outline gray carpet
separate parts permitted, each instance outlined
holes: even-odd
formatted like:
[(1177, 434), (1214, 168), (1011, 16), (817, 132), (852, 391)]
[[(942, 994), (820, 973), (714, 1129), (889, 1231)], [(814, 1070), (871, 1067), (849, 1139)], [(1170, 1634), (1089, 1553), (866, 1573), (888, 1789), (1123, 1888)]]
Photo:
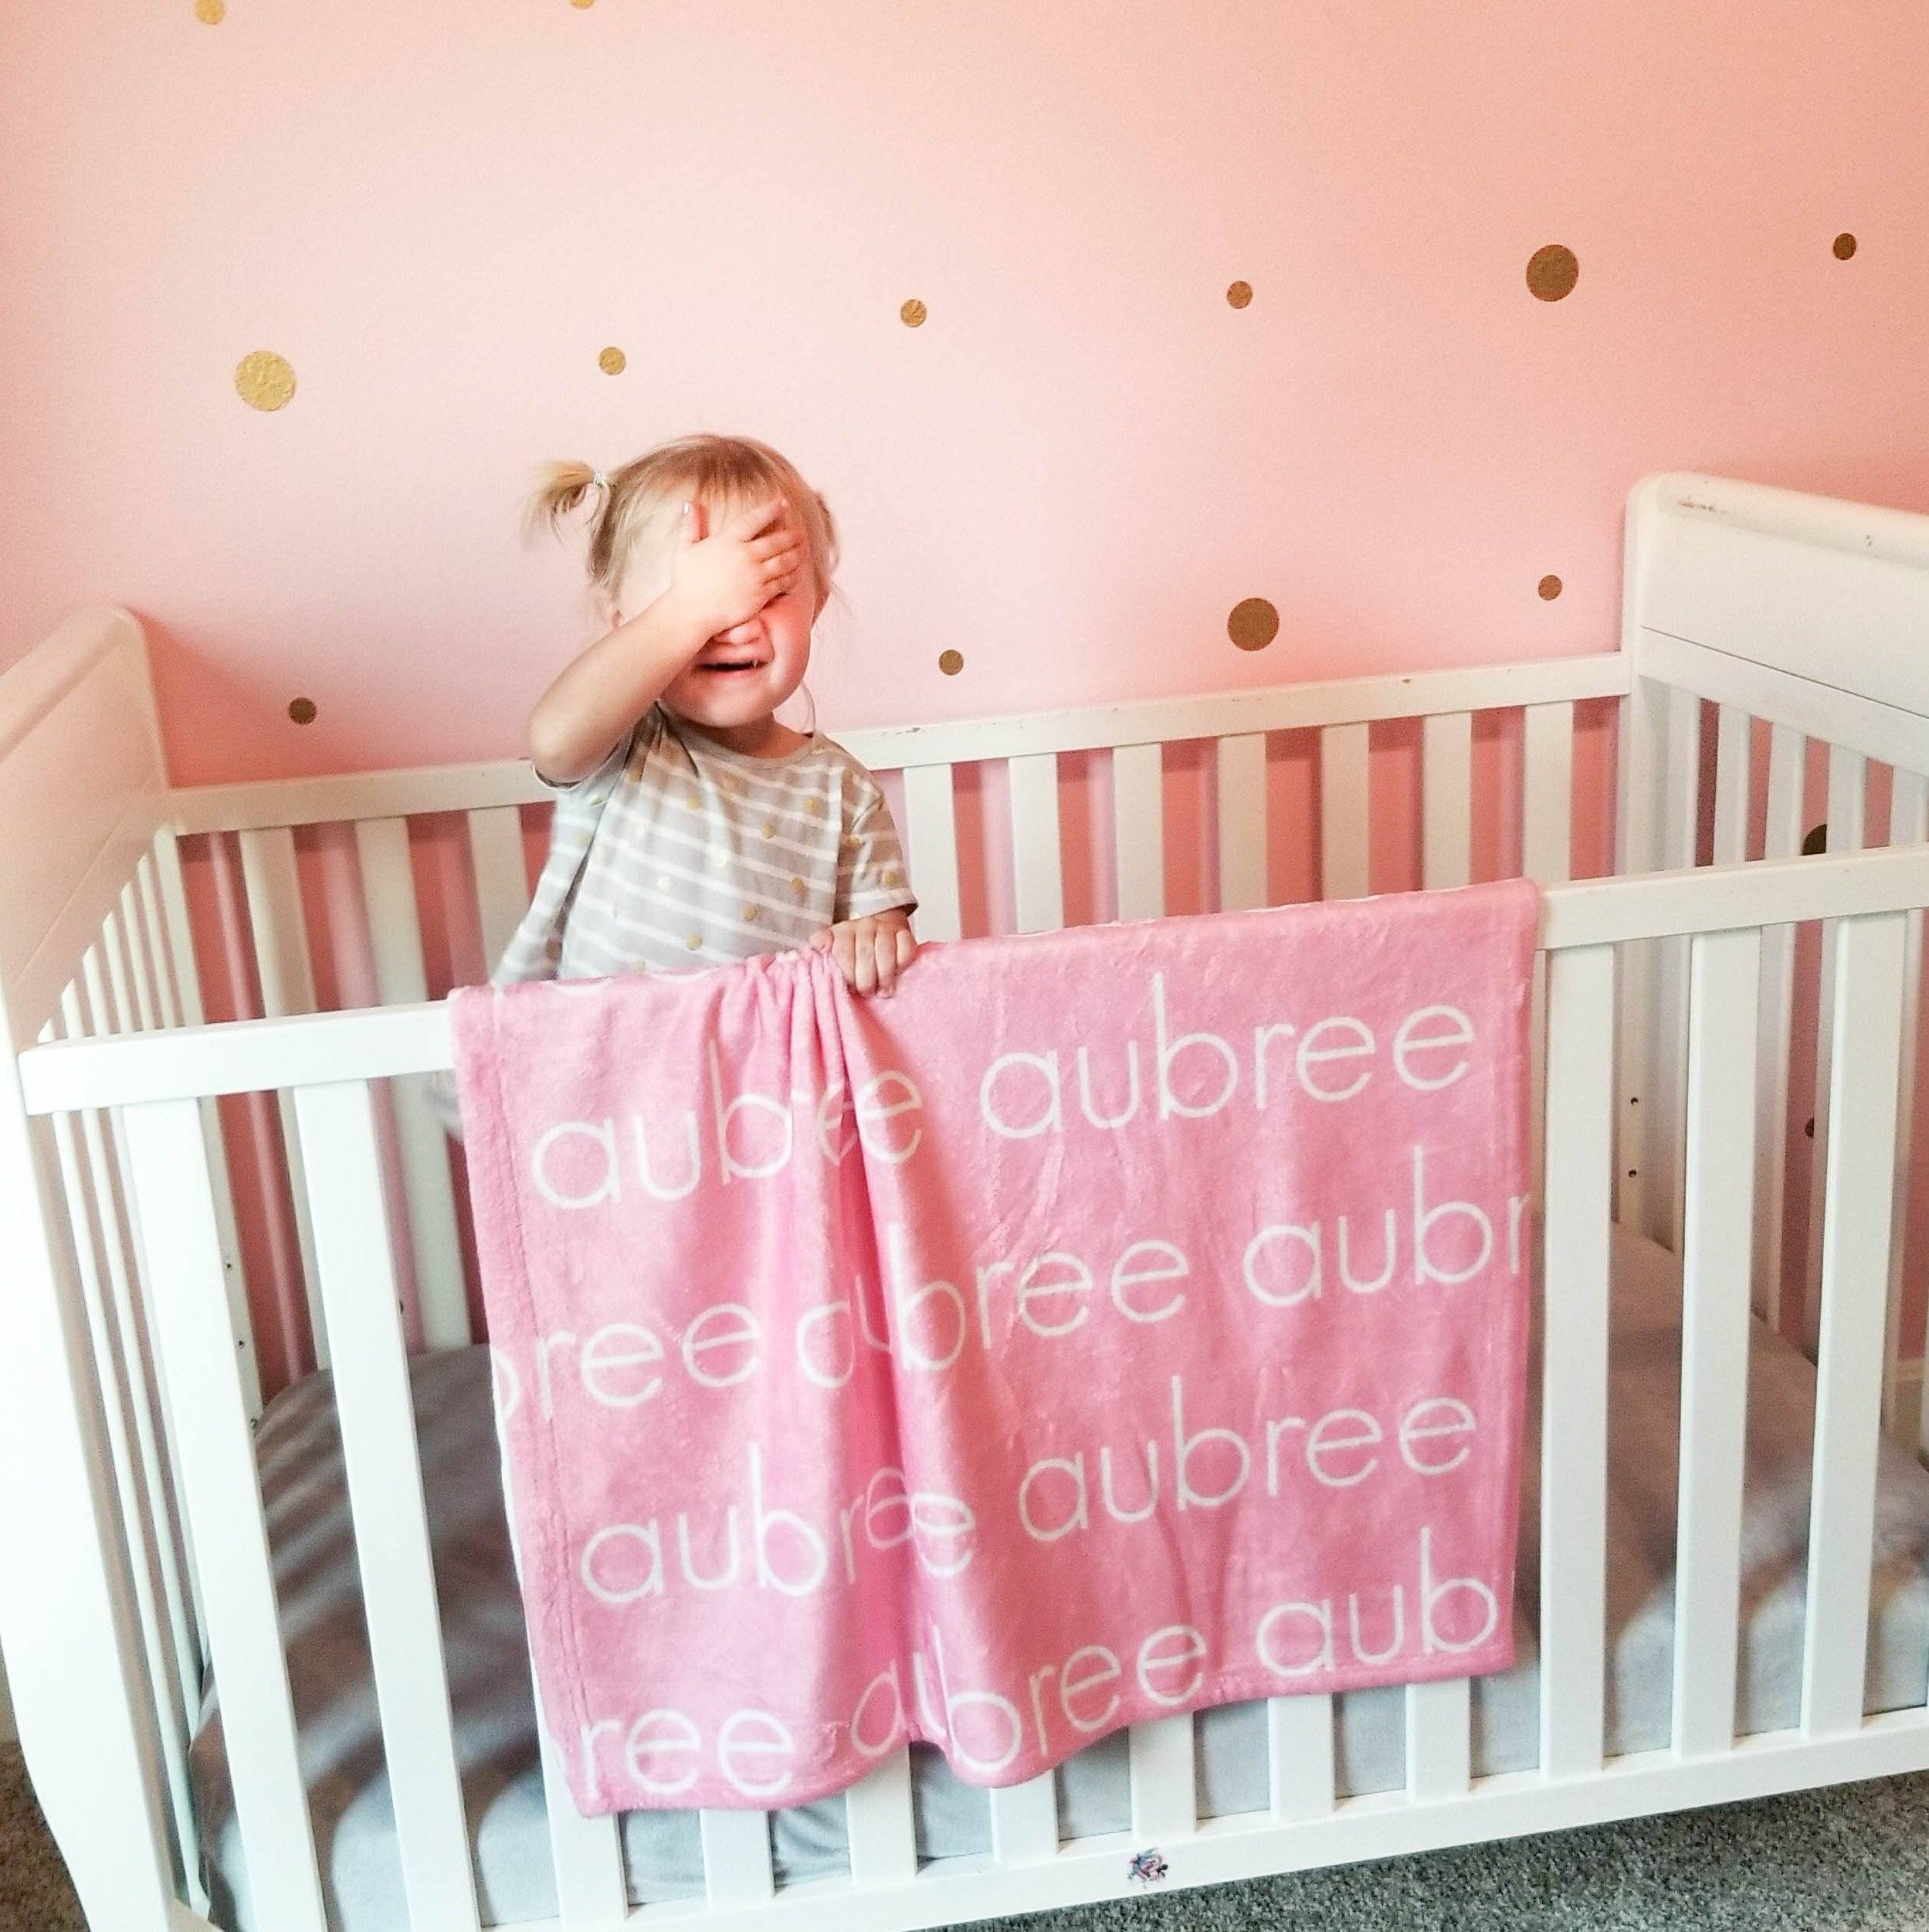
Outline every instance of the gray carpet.
[[(1452, 1932), (1929, 1932), (1929, 1774), (1653, 1819), (1212, 1890), (1152, 1895), (1078, 1910), (998, 1922), (1014, 1932), (1170, 1932), (1203, 1927), (1231, 1932), (1317, 1927), (1320, 1932), (1389, 1932), (1395, 1927)], [(0, 1932), (86, 1932), (76, 1903), (27, 1784), (17, 1747), (0, 1747)]]

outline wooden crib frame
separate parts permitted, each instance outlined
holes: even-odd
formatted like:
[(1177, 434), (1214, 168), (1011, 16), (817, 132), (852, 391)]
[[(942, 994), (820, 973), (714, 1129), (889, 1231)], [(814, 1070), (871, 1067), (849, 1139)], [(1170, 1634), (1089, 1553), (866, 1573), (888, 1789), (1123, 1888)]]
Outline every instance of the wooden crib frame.
[[(859, 758), (899, 772), (926, 938), (959, 929), (953, 768), (1008, 761), (1016, 924), (1037, 930), (1063, 920), (1057, 758), (1109, 751), (1120, 916), (1162, 912), (1161, 747), (1212, 740), (1219, 903), (1264, 902), (1267, 733), (1318, 732), (1323, 890), (1365, 891), (1371, 724), (1422, 719), (1425, 883), (1468, 877), (1473, 716), (1523, 709), (1522, 868), (1545, 884), (1542, 1235), (1560, 1265), (1546, 1315), (1540, 1768), (1473, 1779), (1465, 1682), (1409, 1690), (1406, 1789), (1335, 1800), (1331, 1700), (1285, 1697), (1270, 1705), (1270, 1812), (1199, 1820), (1188, 1716), (1133, 1732), (1130, 1833), (1062, 1842), (1049, 1778), (992, 1795), (991, 1854), (919, 1866), (902, 1754), (849, 1795), (849, 1876), (777, 1886), (763, 1814), (705, 1814), (706, 1900), (632, 1910), (614, 1820), (584, 1821), (550, 1779), (560, 1925), (910, 1928), (1075, 1903), (1129, 1892), (1133, 1855), (1156, 1847), (1173, 1885), (1195, 1886), (1929, 1768), (1929, 1710), (1862, 1711), (1879, 1417), (1917, 1445), (1916, 1342), (1898, 1324), (1924, 907), (1929, 892), (1929, 518), (1692, 475), (1643, 482), (1629, 498), (1622, 649), (1597, 656), (851, 734)], [(476, 1927), (368, 1083), (450, 1064), (445, 1008), (427, 1000), (406, 840), (410, 815), (466, 811), (485, 940), (499, 945), (527, 896), (517, 808), (544, 795), (519, 761), (188, 790), (169, 785), (140, 625), (111, 608), (82, 612), (0, 680), (0, 987), (12, 1049), (0, 1086), (0, 1195), (10, 1252), (0, 1286), (0, 1624), (28, 1763), (92, 1924), (117, 1932), (182, 1932), (208, 1926), (184, 1756), (212, 1652), (257, 1914), (277, 1932), (324, 1932), (249, 1435), (261, 1402), (213, 1096), (271, 1090), (281, 1096), (318, 1347), (334, 1364), (409, 1912), (417, 1932)], [(1819, 1401), (1801, 1723), (1786, 1733), (1734, 1736), (1747, 1313), (1778, 1305), (1783, 1167), (1795, 922), (1827, 921), (1814, 1161), (1826, 1212), (1807, 1264)], [(1673, 1745), (1630, 1757), (1603, 1756), (1608, 1231), (1616, 1217), (1676, 1250), (1685, 1273), (1680, 1568)], [(385, 1005), (317, 1015), (290, 829), (354, 822)], [(177, 840), (238, 832), (266, 1019), (204, 1026)], [(431, 1117), (396, 1089), (408, 1227), (429, 1347), (470, 1339), (448, 1178)], [(1619, 700), (1619, 877), (1568, 883), (1575, 710)], [(1828, 747), (1829, 856), (1798, 857), (1809, 744)], [(1704, 700), (1719, 706), (1710, 865), (1696, 865)], [(1870, 765), (1893, 768), (1888, 847), (1862, 850)], [(1766, 846), (1748, 858), (1750, 785), (1766, 741)]]

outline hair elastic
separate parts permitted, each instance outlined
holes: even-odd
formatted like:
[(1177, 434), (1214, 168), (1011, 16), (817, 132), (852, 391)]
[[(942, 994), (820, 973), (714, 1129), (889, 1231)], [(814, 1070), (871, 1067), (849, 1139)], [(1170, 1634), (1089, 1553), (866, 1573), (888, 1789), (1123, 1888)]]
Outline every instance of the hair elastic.
[(603, 470), (598, 469), (593, 471), (592, 481), (593, 487), (606, 488), (609, 483), (608, 476)]

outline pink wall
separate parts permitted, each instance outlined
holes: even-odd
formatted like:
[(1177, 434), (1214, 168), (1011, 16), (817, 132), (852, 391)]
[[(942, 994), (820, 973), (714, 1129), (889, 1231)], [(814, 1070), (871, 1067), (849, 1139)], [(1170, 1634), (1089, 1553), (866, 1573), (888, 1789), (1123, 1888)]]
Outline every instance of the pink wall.
[[(531, 697), (585, 637), (571, 557), (519, 548), (514, 525), (529, 466), (551, 455), (611, 463), (690, 428), (742, 429), (790, 452), (824, 491), (846, 530), (846, 614), (826, 622), (814, 683), (832, 727), (1612, 646), (1622, 497), (1640, 473), (1680, 465), (1928, 508), (1929, 150), (1920, 137), (1929, 15), (1911, 0), (1764, 13), (1756, 5), (1278, 5), (666, 6), (659, 0), (478, 0), (459, 9), (225, 0), (98, 0), (86, 8), (16, 9), (0, 70), (0, 663), (86, 598), (124, 601), (154, 625), (176, 773), (187, 781), (513, 754)], [(286, 358), (297, 387), (272, 413), (239, 399), (236, 364), (262, 348)], [(1547, 244), (1575, 252), (1578, 284), (1557, 302), (1530, 293), (1526, 265)], [(1249, 654), (1229, 641), (1227, 614), (1253, 596), (1277, 607), (1277, 640)]]

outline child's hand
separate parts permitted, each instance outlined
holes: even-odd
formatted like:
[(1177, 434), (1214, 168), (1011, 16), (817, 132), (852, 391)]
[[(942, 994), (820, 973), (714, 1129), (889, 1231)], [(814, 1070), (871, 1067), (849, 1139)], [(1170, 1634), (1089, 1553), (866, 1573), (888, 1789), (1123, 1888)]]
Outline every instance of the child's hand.
[(704, 640), (748, 621), (770, 600), (795, 586), (807, 560), (809, 551), (783, 500), (774, 500), (753, 505), (727, 520), (715, 535), (705, 536), (706, 508), (700, 501), (685, 505), (673, 550), (671, 593), (689, 610)]
[(890, 994), (896, 978), (914, 959), (917, 947), (906, 913), (896, 910), (840, 923), (815, 934), (809, 944), (814, 950), (829, 950), (848, 983), (858, 995)]

